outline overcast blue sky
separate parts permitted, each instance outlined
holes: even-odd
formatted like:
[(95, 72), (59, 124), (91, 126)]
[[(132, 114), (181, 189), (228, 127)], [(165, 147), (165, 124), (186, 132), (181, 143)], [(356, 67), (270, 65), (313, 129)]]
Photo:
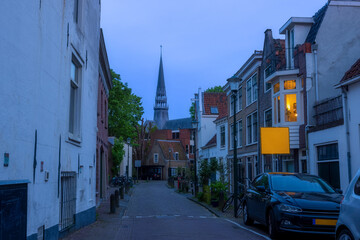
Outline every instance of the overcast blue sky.
[(224, 85), (227, 78), (232, 76), (255, 50), (262, 50), (265, 30), (269, 28), (273, 30), (274, 38), (284, 37), (279, 35), (279, 29), (291, 17), (310, 17), (328, 1), (324, 0), (255, 0), (249, 1), (235, 0), (102, 0), (101, 26), (103, 29), (110, 65), (132, 89), (134, 93), (142, 98), (145, 111), (144, 118), (148, 120), (153, 120), (153, 110), (159, 66), (160, 45), (163, 45), (163, 58), (165, 81), (169, 107), (169, 119), (189, 117), (189, 108), (194, 94), (199, 88), (203, 90), (216, 85)]

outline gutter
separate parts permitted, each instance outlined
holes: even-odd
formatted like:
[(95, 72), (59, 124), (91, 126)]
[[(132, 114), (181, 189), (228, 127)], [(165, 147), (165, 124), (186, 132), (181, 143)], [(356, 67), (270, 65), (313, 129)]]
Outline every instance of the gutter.
[(351, 158), (350, 145), (350, 137), (348, 111), (348, 104), (347, 91), (345, 87), (343, 87), (342, 90), (343, 99), (344, 103), (344, 120), (346, 132), (346, 143), (347, 155), (348, 173), (348, 177), (349, 183), (351, 182), (352, 178)]

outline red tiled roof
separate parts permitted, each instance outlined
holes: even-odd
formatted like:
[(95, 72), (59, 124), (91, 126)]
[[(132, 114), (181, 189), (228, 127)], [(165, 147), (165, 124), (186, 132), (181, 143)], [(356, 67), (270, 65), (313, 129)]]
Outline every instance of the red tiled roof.
[[(171, 159), (171, 160), (175, 160), (174, 155), (175, 157), (175, 152), (178, 152), (179, 154), (179, 160), (187, 160), (187, 157), (183, 147), (180, 141), (162, 140), (157, 140), (158, 143), (163, 153), (168, 160), (169, 156)], [(169, 149), (171, 149), (171, 153), (169, 153)]]
[(355, 77), (360, 76), (360, 57), (345, 74), (341, 80), (340, 83), (344, 83), (351, 79)]
[(218, 135), (215, 134), (204, 147), (207, 148), (205, 147), (209, 147), (213, 145), (216, 145), (217, 141), (217, 137), (216, 136)]
[[(223, 93), (216, 93), (204, 92), (203, 95), (204, 112), (202, 113), (205, 115), (213, 115), (226, 116), (227, 114), (227, 98), (226, 93), (222, 92)], [(211, 113), (211, 107), (217, 107), (218, 111), (218, 114)]]

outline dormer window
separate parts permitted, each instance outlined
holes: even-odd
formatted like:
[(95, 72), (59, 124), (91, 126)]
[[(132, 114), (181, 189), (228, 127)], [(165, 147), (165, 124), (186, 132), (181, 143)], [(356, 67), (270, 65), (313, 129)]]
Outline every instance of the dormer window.
[(212, 107), (210, 108), (211, 114), (218, 114), (219, 112), (218, 113), (218, 108), (216, 107)]

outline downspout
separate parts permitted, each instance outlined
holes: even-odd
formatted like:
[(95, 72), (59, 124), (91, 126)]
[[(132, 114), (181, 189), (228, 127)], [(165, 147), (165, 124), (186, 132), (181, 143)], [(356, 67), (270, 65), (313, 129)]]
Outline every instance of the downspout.
[(313, 43), (312, 48), (314, 55), (314, 67), (315, 83), (315, 98), (317, 103), (319, 100), (319, 93), (318, 88), (319, 90), (318, 83), (318, 72), (317, 55), (318, 45)]
[(348, 107), (347, 92), (346, 87), (343, 87), (342, 90), (343, 99), (344, 103), (344, 120), (346, 132), (346, 143), (347, 155), (348, 173), (348, 177), (349, 183), (351, 182), (352, 178), (351, 159), (350, 146), (350, 137), (348, 111)]

